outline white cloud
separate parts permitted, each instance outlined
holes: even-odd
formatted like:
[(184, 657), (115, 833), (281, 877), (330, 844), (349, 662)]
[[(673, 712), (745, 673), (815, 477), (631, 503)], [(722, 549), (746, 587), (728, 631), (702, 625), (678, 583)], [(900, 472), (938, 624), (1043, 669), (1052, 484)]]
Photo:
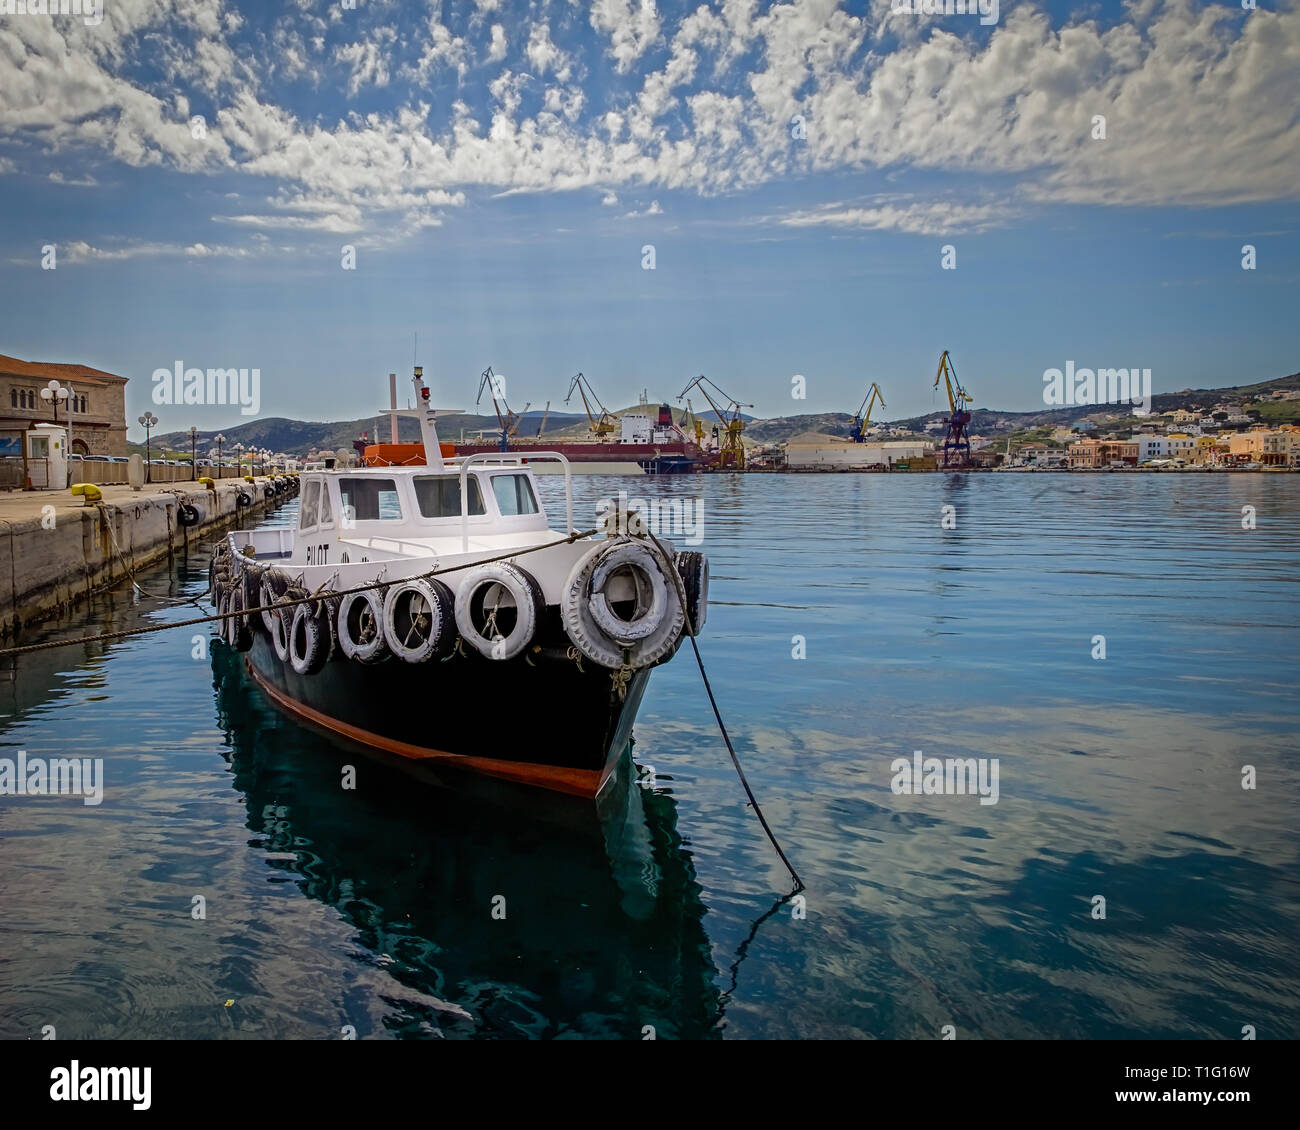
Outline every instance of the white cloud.
[(660, 23), (654, 0), (594, 0), (591, 7), (590, 23), (595, 30), (606, 32), (610, 39), (610, 53), (616, 61), (616, 70), (620, 73), (627, 73), (633, 64), (659, 36)]
[(664, 214), (663, 210), (658, 201), (653, 199), (648, 207), (639, 212), (635, 210), (625, 213), (623, 218), (640, 218)]
[(96, 247), (84, 241), (71, 241), (65, 244), (60, 244), (58, 249), (61, 262), (72, 264), (97, 261), (121, 261), (139, 258), (167, 257), (202, 258), (222, 257), (243, 258), (253, 253), (249, 249), (226, 246), (211, 246), (200, 243), (186, 245), (154, 242), (140, 242), (107, 248)]
[(529, 62), (539, 77), (552, 70), (560, 81), (567, 81), (571, 72), (571, 65), (566, 54), (553, 43), (550, 38), (548, 25), (544, 23), (536, 23), (531, 26), (526, 52)]
[(927, 235), (976, 234), (1005, 224), (1014, 212), (1005, 205), (952, 203), (943, 201), (904, 203), (885, 202), (861, 206), (833, 204), (816, 209), (790, 213), (774, 219), (779, 225), (799, 228), (814, 227), (865, 230), (891, 230)]
[(348, 64), (352, 67), (347, 89), (349, 97), (355, 97), (363, 86), (383, 87), (388, 85), (390, 78), (387, 62), (387, 54), (377, 42), (368, 41), (339, 46), (335, 52), (335, 59)]
[[(1141, 0), (1111, 23), (1053, 19), (1029, 6), (1005, 7), (1002, 22), (987, 33), (941, 21), (884, 48), (874, 15), (864, 20), (833, 0), (791, 0), (761, 9), (755, 0), (696, 6), (665, 33), (654, 4), (640, 0), (595, 0), (588, 17), (621, 74), (643, 73), (616, 84), (582, 86), (590, 61), (556, 46), (547, 23), (532, 22), (522, 53), (540, 82), (514, 71), (468, 77), (472, 50), (442, 19), (464, 18), (463, 6), (435, 5), (411, 41), (379, 27), (352, 44), (326, 46), (335, 6), (286, 15), (269, 33), (238, 32), (219, 0), (187, 0), (183, 23), (159, 0), (117, 0), (95, 30), (74, 21), (12, 20), (0, 27), (0, 140), (38, 143), (41, 152), (197, 173), (237, 173), (266, 179), (271, 193), (317, 205), (245, 207), (230, 222), (247, 227), (388, 231), (435, 225), (476, 186), (504, 193), (572, 190), (730, 192), (806, 174), (883, 170), (902, 180), (920, 169), (997, 178), (1018, 201), (1115, 204), (1223, 204), (1300, 198), (1300, 123), (1288, 98), (1300, 45), (1300, 16), (1295, 7), (1247, 12), (1184, 0)], [(941, 231), (954, 215), (967, 225), (998, 222), (979, 194), (960, 209), (907, 197), (815, 209), (785, 217), (786, 226)], [(385, 85), (394, 108), (328, 119), (315, 116), (310, 99), (277, 100), (270, 79), (323, 81), (336, 79), (350, 96)], [(450, 104), (421, 95), (424, 85), (448, 70), (463, 81)], [(506, 59), (504, 20), (473, 50), (493, 63)], [(206, 136), (194, 138), (187, 119), (196, 106), (208, 118)], [(155, 52), (161, 77), (140, 78), (139, 59)], [(1095, 114), (1107, 116), (1107, 140), (1090, 137)], [(792, 137), (791, 117), (804, 119), (806, 137)], [(476, 17), (510, 7), (479, 2)], [(79, 170), (61, 159), (61, 175), (73, 179)]]

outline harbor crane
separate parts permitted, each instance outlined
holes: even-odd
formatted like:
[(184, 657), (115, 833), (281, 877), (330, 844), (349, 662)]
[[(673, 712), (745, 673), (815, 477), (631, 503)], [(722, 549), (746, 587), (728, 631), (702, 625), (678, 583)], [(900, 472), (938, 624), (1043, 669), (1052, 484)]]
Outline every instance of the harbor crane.
[(949, 351), (943, 350), (933, 387), (938, 388), (941, 379), (945, 381), (950, 410), (950, 414), (942, 447), (942, 467), (964, 467), (970, 465), (970, 448), (968, 428), (972, 416), (966, 407), (973, 399), (959, 382)]
[(688, 397), (686, 403), (686, 409), (681, 421), (681, 428), (684, 434), (689, 423), (692, 427), (694, 440), (697, 447), (704, 449), (705, 436), (703, 425), (698, 416), (694, 413), (691, 401)]
[[(606, 410), (595, 393), (589, 381), (580, 370), (573, 378), (564, 403), (568, 404), (576, 388), (581, 398), (588, 418), (591, 432), (597, 440), (604, 440), (620, 428), (618, 418)], [(591, 401), (599, 410), (599, 417), (592, 412)]]
[[(698, 387), (723, 428), (718, 456), (718, 467), (743, 470), (745, 466), (745, 454), (741, 436), (744, 428), (743, 408), (752, 408), (753, 404), (741, 404), (722, 390), (712, 381), (701, 374), (689, 383), (676, 400), (680, 402), (692, 388)], [(718, 401), (710, 393), (710, 388), (717, 394)]]
[(538, 439), (540, 440), (549, 417), (550, 406), (551, 402), (547, 401), (545, 409), (537, 434)]
[(854, 443), (865, 443), (865, 433), (870, 421), (871, 412), (877, 400), (882, 408), (886, 405), (877, 383), (873, 382), (862, 404), (852, 419), (850, 427), (850, 437)]
[(524, 413), (513, 412), (509, 407), (498, 377), (494, 373), (490, 365), (481, 375), (481, 381), (476, 406), (480, 403), (485, 387), (490, 393), (500, 428), (499, 448), (502, 452), (509, 450), (509, 442), (511, 438), (517, 437), (521, 416), (526, 413), (531, 402), (525, 405)]

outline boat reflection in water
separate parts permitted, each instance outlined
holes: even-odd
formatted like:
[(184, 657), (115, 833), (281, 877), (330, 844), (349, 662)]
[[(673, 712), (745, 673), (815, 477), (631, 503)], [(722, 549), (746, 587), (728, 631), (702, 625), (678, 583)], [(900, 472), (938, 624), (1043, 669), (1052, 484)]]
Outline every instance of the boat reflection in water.
[[(643, 1038), (705, 1038), (720, 1035), (722, 1006), (694, 868), (676, 830), (673, 798), (638, 786), (629, 746), (611, 783), (594, 802), (473, 777), (443, 789), (412, 780), (411, 771), (347, 753), (289, 720), (266, 701), (243, 668), (242, 657), (215, 640), (212, 653), (220, 725), (228, 732), (234, 786), (243, 794), (256, 845), (308, 895), (335, 908), (358, 931), (359, 961), (384, 972), (377, 1000), (357, 1001), (358, 988), (340, 987), (357, 1036), (552, 1037)], [(356, 788), (343, 788), (346, 765), (355, 767)]]

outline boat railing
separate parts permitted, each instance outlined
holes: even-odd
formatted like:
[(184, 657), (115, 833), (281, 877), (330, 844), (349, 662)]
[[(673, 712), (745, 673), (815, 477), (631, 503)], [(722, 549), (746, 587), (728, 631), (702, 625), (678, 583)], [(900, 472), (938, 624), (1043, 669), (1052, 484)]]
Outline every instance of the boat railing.
[(565, 482), (565, 509), (566, 531), (570, 535), (576, 532), (573, 522), (572, 489), (572, 475), (570, 463), (566, 456), (556, 451), (531, 451), (524, 453), (480, 453), (460, 458), (460, 487), (462, 552), (468, 552), (469, 519), (467, 485), (468, 469), (474, 463), (508, 466), (515, 465), (522, 466), (529, 462), (541, 460), (557, 460), (563, 467)]

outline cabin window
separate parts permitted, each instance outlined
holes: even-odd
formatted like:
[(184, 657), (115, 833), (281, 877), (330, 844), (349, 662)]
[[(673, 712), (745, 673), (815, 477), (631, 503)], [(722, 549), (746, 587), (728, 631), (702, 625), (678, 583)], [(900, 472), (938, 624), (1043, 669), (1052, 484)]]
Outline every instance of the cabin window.
[(538, 513), (538, 506), (529, 479), (524, 475), (497, 475), (492, 477), (492, 487), (502, 516), (516, 516)]
[[(461, 497), (459, 476), (416, 476), (415, 481), (415, 492), (421, 515), (425, 518), (461, 517)], [(477, 478), (471, 475), (467, 478), (469, 499), (468, 512), (470, 516), (486, 514), (483, 498)]]
[(48, 457), (48, 441), (46, 437), (40, 436), (32, 438), (31, 445), (31, 457), (41, 459)]
[(320, 501), (319, 522), (321, 525), (332, 524), (332, 515), (330, 497), (328, 489), (323, 483), (320, 495)]
[(318, 520), (318, 511), (320, 492), (320, 482), (312, 480), (304, 486), (300, 508), (300, 515), (299, 528), (304, 530), (316, 527)]
[(351, 521), (372, 521), (377, 520), (400, 521), (403, 517), (395, 480), (388, 478), (340, 478), (339, 483), (343, 509)]

